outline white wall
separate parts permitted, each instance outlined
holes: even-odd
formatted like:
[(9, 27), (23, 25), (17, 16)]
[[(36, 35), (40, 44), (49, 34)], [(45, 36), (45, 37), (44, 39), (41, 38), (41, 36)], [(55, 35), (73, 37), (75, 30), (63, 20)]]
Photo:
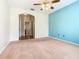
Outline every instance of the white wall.
[(10, 41), (13, 41), (18, 40), (19, 36), (19, 14), (23, 14), (21, 13), (26, 14), (31, 14), (35, 16), (35, 38), (44, 37), (48, 37), (48, 15), (44, 13), (41, 13), (37, 12), (39, 13), (31, 11), (22, 9), (23, 8), (19, 8), (11, 7), (10, 10)]
[(9, 10), (8, 1), (6, 0), (0, 0), (0, 54), (6, 46), (9, 40)]

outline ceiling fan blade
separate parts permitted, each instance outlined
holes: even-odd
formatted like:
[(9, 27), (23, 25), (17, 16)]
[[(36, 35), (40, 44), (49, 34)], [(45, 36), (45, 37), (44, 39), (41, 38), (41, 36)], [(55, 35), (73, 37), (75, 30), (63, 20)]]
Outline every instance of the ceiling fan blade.
[(42, 7), (40, 10), (43, 11)]
[(50, 7), (50, 9), (54, 9), (54, 7)]
[(59, 0), (56, 0), (52, 1), (52, 3), (56, 3), (61, 1)]
[(37, 4), (32, 4), (35, 5), (41, 5), (41, 3), (35, 3)]
[(34, 11), (34, 9), (32, 7), (30, 10)]

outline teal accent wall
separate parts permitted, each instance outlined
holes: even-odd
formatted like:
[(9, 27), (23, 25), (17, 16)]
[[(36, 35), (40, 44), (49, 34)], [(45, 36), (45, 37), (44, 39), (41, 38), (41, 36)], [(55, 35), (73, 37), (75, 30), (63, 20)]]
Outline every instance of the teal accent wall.
[(53, 36), (58, 38), (62, 38), (61, 39), (73, 42), (79, 44), (79, 1), (75, 2), (77, 3), (71, 4), (71, 5), (64, 8), (58, 11), (57, 11), (54, 13), (49, 14), (49, 36)]

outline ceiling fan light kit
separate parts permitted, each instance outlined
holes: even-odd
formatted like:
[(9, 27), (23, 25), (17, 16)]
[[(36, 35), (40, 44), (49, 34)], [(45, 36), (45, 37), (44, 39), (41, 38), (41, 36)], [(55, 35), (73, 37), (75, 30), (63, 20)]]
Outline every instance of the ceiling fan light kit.
[(41, 3), (36, 3), (32, 5), (36, 6), (40, 6), (40, 10), (42, 11), (45, 10), (55, 9), (54, 8), (51, 4), (53, 4), (61, 1), (59, 0), (54, 0), (50, 2), (51, 1), (46, 0), (45, 1)]
[(44, 4), (43, 3), (41, 7), (43, 10), (47, 10), (50, 9), (51, 5), (48, 3)]

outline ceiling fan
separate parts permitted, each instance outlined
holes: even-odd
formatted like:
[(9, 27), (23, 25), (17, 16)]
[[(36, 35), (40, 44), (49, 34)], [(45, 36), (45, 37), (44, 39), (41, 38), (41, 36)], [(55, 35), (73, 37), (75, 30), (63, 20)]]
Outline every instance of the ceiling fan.
[[(41, 6), (40, 10), (42, 11), (42, 10), (46, 9), (46, 10), (50, 9), (54, 9), (54, 7), (50, 5), (52, 4), (60, 2), (60, 0), (54, 0), (50, 2), (47, 0), (44, 1), (39, 3), (35, 3), (32, 5), (37, 6)], [(33, 10), (33, 9), (32, 8), (32, 10)]]

